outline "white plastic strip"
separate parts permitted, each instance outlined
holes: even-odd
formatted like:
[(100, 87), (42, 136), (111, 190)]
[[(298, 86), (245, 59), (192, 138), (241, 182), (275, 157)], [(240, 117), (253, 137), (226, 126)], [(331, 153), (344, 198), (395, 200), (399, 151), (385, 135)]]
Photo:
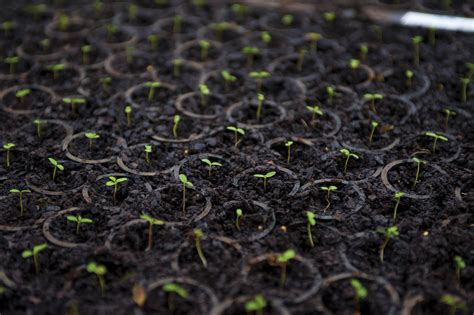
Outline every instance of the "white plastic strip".
[(474, 32), (474, 18), (469, 18), (450, 16), (422, 13), (409, 11), (409, 12), (402, 14), (400, 20), (401, 24), (408, 26), (415, 26), (447, 30), (451, 31)]

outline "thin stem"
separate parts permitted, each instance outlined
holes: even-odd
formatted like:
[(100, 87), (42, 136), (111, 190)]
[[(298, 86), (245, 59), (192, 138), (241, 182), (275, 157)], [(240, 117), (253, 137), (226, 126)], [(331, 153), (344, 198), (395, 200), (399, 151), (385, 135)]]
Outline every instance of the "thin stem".
[(173, 313), (174, 313), (175, 308), (175, 304), (174, 302), (175, 298), (175, 294), (171, 292), (169, 293), (168, 294), (167, 302), (168, 304), (168, 308), (172, 314)]
[(325, 211), (329, 208), (331, 203), (330, 202), (330, 190), (328, 190), (327, 193), (326, 198), (327, 204), (325, 208), (322, 210)]
[(291, 146), (288, 146), (287, 162), (288, 164), (290, 163), (291, 155)]
[(413, 186), (414, 189), (415, 187), (418, 182), (419, 174), (420, 173), (421, 163), (417, 163), (417, 167), (415, 180)]
[(80, 234), (79, 233), (80, 227), (81, 222), (80, 224), (80, 220), (77, 221), (76, 230), (76, 235)]
[(55, 180), (57, 170), (57, 166), (55, 166), (53, 171), (53, 175), (52, 178), (54, 182)]
[(97, 275), (99, 282), (100, 288), (103, 295), (105, 291), (105, 283), (104, 279), (102, 275)]
[(35, 270), (36, 274), (39, 274), (39, 263), (38, 259), (37, 254), (34, 254), (33, 257), (35, 268)]
[(186, 184), (183, 184), (183, 194), (182, 209), (183, 213), (186, 213), (186, 207), (185, 209), (186, 199)]
[(396, 219), (398, 207), (400, 203), (401, 198), (397, 198), (397, 200), (396, 204), (394, 208), (393, 218), (394, 220)]
[(10, 151), (11, 150), (7, 149), (6, 160), (7, 167), (10, 167)]
[(116, 201), (116, 195), (118, 188), (117, 182), (114, 186), (113, 198), (114, 204)]
[(287, 265), (286, 263), (283, 263), (281, 267), (282, 271), (281, 269), (280, 280), (280, 286), (282, 287), (284, 286), (286, 281)]
[(385, 240), (380, 248), (380, 260), (383, 264), (384, 260), (384, 251), (386, 246), (387, 246), (390, 239), (391, 238), (387, 236)]
[(354, 315), (359, 315), (361, 314), (360, 309), (360, 303), (359, 298), (357, 294), (354, 295), (354, 300), (355, 308)]
[(148, 231), (148, 245), (146, 249), (146, 251), (151, 250), (152, 246), (152, 240), (153, 242), (152, 233), (152, 229), (153, 225), (150, 221)]
[(346, 158), (344, 168), (344, 176), (347, 172), (347, 169), (350, 156), (349, 154)]
[(369, 146), (371, 146), (373, 138), (373, 135), (375, 131), (375, 127), (372, 127), (371, 130), (369, 138)]
[(195, 243), (198, 255), (204, 267), (207, 268), (207, 261), (202, 250), (201, 243), (199, 238), (196, 238)]
[(315, 246), (314, 241), (312, 235), (311, 226), (308, 222), (307, 229), (308, 237), (311, 247), (314, 247)]
[(439, 138), (435, 137), (433, 143), (432, 149), (433, 155), (435, 153), (437, 141), (438, 139)]
[(24, 213), (23, 198), (23, 194), (24, 193), (20, 192), (20, 210), (21, 208), (20, 216), (22, 217)]

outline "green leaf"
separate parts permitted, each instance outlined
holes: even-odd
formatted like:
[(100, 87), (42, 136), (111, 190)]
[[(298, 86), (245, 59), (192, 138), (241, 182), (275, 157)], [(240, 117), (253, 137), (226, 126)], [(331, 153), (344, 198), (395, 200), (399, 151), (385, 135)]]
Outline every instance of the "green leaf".
[(296, 255), (295, 251), (292, 249), (288, 249), (277, 257), (277, 261), (281, 263), (286, 263), (292, 259), (294, 259)]
[(64, 169), (64, 166), (60, 164), (57, 164), (57, 168), (61, 171), (65, 170)]
[(111, 181), (107, 181), (106, 184), (106, 186), (111, 187), (111, 186), (115, 186), (115, 182)]
[(93, 220), (88, 218), (82, 218), (80, 222), (83, 223), (93, 223)]
[(42, 243), (44, 244), (37, 245), (33, 247), (33, 251), (35, 255), (36, 254), (42, 251), (47, 248), (47, 243)]
[(212, 165), (212, 162), (208, 159), (201, 159), (202, 162), (210, 166)]
[(9, 192), (14, 193), (20, 193), (20, 190), (18, 189), (10, 189)]
[(188, 180), (186, 176), (186, 175), (183, 174), (179, 174), (179, 180), (184, 184), (185, 184), (189, 181)]
[(31, 250), (24, 250), (21, 255), (24, 258), (28, 258), (33, 256), (33, 251)]
[(174, 293), (180, 296), (181, 298), (186, 299), (187, 299), (189, 295), (188, 291), (179, 285), (177, 284), (168, 282), (163, 285), (163, 291), (167, 292), (168, 293)]
[(77, 217), (72, 215), (69, 215), (65, 218), (69, 221), (76, 222), (78, 222), (78, 218)]
[(128, 178), (122, 177), (124, 178), (119, 178), (115, 181), (118, 183), (124, 182), (128, 180)]
[(261, 174), (254, 174), (254, 177), (261, 178), (265, 178), (265, 175)]
[(309, 211), (307, 211), (306, 214), (308, 221), (311, 226), (314, 226), (316, 222), (315, 219), (315, 214), (313, 212)]
[(276, 175), (276, 171), (271, 171), (266, 174), (265, 175), (266, 178), (270, 178)]

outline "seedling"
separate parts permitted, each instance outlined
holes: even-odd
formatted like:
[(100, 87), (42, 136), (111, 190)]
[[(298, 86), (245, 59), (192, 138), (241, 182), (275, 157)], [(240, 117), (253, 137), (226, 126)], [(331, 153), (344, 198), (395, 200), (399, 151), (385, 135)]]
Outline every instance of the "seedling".
[(44, 52), (47, 52), (49, 49), (51, 45), (51, 41), (47, 38), (44, 39), (40, 41), (39, 42), (40, 46), (42, 47)]
[(414, 75), (413, 71), (410, 70), (406, 70), (405, 73), (406, 79), (407, 77), (406, 84), (410, 89), (412, 87), (413, 77)]
[(195, 246), (199, 257), (204, 267), (207, 268), (207, 261), (204, 255), (201, 244), (201, 240), (204, 236), (204, 234), (202, 230), (198, 228), (197, 228), (193, 230), (193, 234), (195, 239)]
[(288, 149), (287, 150), (287, 162), (289, 165), (291, 158), (291, 146), (292, 146), (294, 142), (292, 141), (287, 141), (285, 144), (285, 145)]
[(124, 182), (128, 180), (129, 179), (124, 177), (120, 178), (117, 178), (113, 176), (109, 176), (109, 181), (106, 182), (106, 186), (109, 187), (114, 187), (113, 194), (113, 199), (115, 203), (116, 201), (116, 196), (118, 189), (118, 184)]
[(310, 43), (310, 52), (315, 54), (318, 48), (317, 43), (318, 45), (318, 41), (319, 41), (324, 37), (320, 34), (315, 32), (310, 32), (306, 34), (305, 37)]
[(461, 271), (466, 268), (466, 264), (462, 257), (457, 255), (453, 257), (453, 259), (455, 266), (455, 270), (457, 285), (459, 288), (461, 281)]
[(415, 36), (412, 38), (412, 42), (414, 46), (414, 64), (415, 66), (419, 66), (420, 60), (420, 46), (423, 41), (423, 37), (421, 36)]
[(246, 14), (247, 14), (248, 10), (248, 6), (244, 4), (234, 3), (231, 7), (232, 12), (233, 12), (236, 14), (239, 19), (243, 19)]
[(180, 15), (175, 15), (173, 19), (173, 32), (174, 34), (181, 33), (182, 27), (182, 16)]
[(300, 72), (302, 71), (304, 60), (307, 53), (307, 50), (305, 49), (300, 49), (298, 55), (298, 57), (296, 67), (297, 71)]
[(425, 132), (424, 135), (428, 136), (433, 138), (432, 153), (434, 154), (436, 150), (437, 141), (439, 140), (447, 142), (448, 140), (448, 138), (441, 135), (439, 135), (434, 132), (428, 131), (429, 132)]
[(118, 26), (112, 23), (108, 23), (104, 26), (107, 34), (107, 36), (106, 34), (107, 42), (113, 42), (116, 34), (117, 34), (119, 30)]
[(208, 169), (208, 176), (211, 177), (211, 171), (213, 166), (222, 166), (222, 164), (218, 162), (212, 162), (208, 159), (201, 159), (201, 161), (207, 165)]
[(57, 170), (64, 171), (64, 166), (58, 162), (53, 158), (49, 157), (48, 159), (50, 163), (54, 166), (52, 178), (53, 181), (55, 181), (55, 177), (56, 177)]
[(4, 61), (8, 66), (9, 64), (9, 72), (10, 74), (14, 74), (15, 72), (16, 65), (19, 63), (20, 59), (18, 56), (12, 56), (4, 59)]
[(15, 96), (19, 99), (22, 104), (24, 103), (24, 99), (31, 93), (31, 89), (19, 89), (15, 94)]
[(181, 72), (181, 67), (183, 63), (183, 60), (181, 59), (174, 59), (172, 60), (173, 70), (173, 76), (175, 77), (179, 77)]
[(369, 100), (371, 103), (370, 108), (371, 106), (371, 111), (375, 114), (377, 114), (376, 105), (376, 101), (378, 100), (382, 100), (384, 97), (384, 95), (377, 93), (367, 93), (363, 95), (364, 99)]
[(413, 157), (412, 160), (413, 161), (417, 164), (417, 167), (415, 179), (413, 186), (414, 189), (416, 185), (419, 181), (419, 178), (421, 166), (421, 164), (425, 164), (426, 162), (426, 161), (419, 159), (415, 157)]
[(316, 106), (306, 106), (307, 110), (311, 112), (312, 114), (312, 119), (311, 124), (314, 126), (316, 123), (316, 117), (318, 116), (322, 116), (324, 114), (322, 110), (321, 110), (319, 106), (315, 105)]
[(331, 191), (336, 191), (337, 189), (337, 187), (333, 185), (329, 185), (331, 186), (322, 186), (320, 189), (324, 191), (326, 191), (326, 198), (327, 204), (323, 211), (325, 211), (329, 208), (331, 203), (330, 202), (330, 195)]
[(147, 36), (147, 39), (150, 44), (151, 47), (153, 48), (151, 49), (157, 51), (158, 49), (158, 42), (159, 38), (158, 35), (154, 34), (152, 34)]
[(103, 77), (99, 78), (99, 82), (101, 83), (102, 88), (106, 91), (108, 91), (110, 87), (110, 84), (112, 80), (112, 77), (108, 76), (107, 77)]
[(146, 144), (144, 148), (146, 162), (149, 163), (150, 163), (150, 159), (149, 156), (152, 151), (152, 145), (148, 144)]
[(241, 141), (238, 136), (239, 134), (243, 136), (245, 135), (245, 131), (244, 129), (233, 126), (227, 126), (226, 129), (230, 131), (234, 132), (234, 146), (237, 147), (238, 143)]
[(96, 15), (98, 15), (104, 10), (105, 4), (100, 0), (95, 0), (93, 4), (93, 7)]
[(239, 229), (240, 231), (240, 223), (243, 217), (243, 213), (242, 209), (238, 208), (238, 210), (237, 208), (235, 212), (236, 214), (235, 225), (238, 231)]
[(207, 0), (192, 0), (192, 4), (198, 8), (199, 9), (203, 9), (206, 4), (207, 4)]
[(265, 31), (264, 31), (260, 33), (260, 38), (263, 43), (268, 46), (268, 44), (272, 41), (272, 37), (269, 32)]
[(139, 217), (142, 219), (148, 222), (148, 245), (146, 249), (146, 251), (147, 251), (151, 250), (153, 241), (153, 226), (156, 225), (164, 225), (165, 223), (164, 221), (156, 219), (146, 214), (142, 213), (143, 214)]
[(181, 118), (179, 115), (174, 115), (173, 120), (173, 125), (172, 132), (174, 137), (176, 138), (178, 137), (177, 132), (178, 126), (180, 122)]
[(207, 85), (203, 84), (199, 84), (199, 86), (200, 100), (201, 106), (205, 106), (207, 102), (207, 99), (210, 94), (210, 91)]
[(263, 109), (263, 105), (265, 98), (265, 96), (261, 93), (257, 93), (258, 104), (257, 109), (256, 116), (257, 120), (260, 120), (261, 114)]
[(12, 21), (3, 21), (0, 27), (4, 32), (4, 34), (7, 38), (8, 37), (10, 32), (14, 27), (14, 25)]
[(335, 19), (336, 18), (336, 14), (335, 12), (327, 11), (328, 12), (324, 12), (323, 15), (324, 20), (328, 23), (332, 23)]
[(250, 72), (249, 75), (251, 78), (255, 79), (256, 83), (256, 89), (258, 93), (261, 93), (262, 89), (263, 79), (266, 78), (270, 77), (271, 74), (270, 73), (266, 71), (262, 71), (258, 72), (259, 71), (253, 71), (255, 72)]
[(387, 227), (386, 229), (382, 228), (377, 229), (377, 232), (382, 234), (386, 237), (380, 248), (380, 252), (379, 254), (380, 260), (383, 264), (384, 260), (384, 253), (385, 249), (389, 242), (391, 238), (399, 236), (399, 232), (397, 226)]
[(12, 143), (6, 143), (8, 144), (4, 144), (3, 147), (6, 151), (6, 166), (9, 167), (10, 167), (11, 163), (10, 158), (11, 152), (10, 154), (11, 149), (15, 147), (16, 145)]
[(312, 230), (316, 224), (315, 217), (314, 213), (310, 211), (307, 211), (306, 214), (308, 222), (307, 227), (307, 233), (309, 242), (311, 247), (313, 247), (315, 246), (313, 237), (312, 232)]
[(214, 31), (216, 38), (220, 41), (222, 40), (224, 31), (227, 31), (225, 30), (229, 29), (229, 23), (224, 21), (222, 22), (213, 23), (211, 26), (213, 31)]
[(86, 104), (86, 99), (82, 98), (63, 98), (63, 102), (66, 104), (70, 104), (71, 106), (71, 111), (75, 114), (77, 114), (77, 105), (80, 104)]
[(64, 14), (60, 14), (58, 20), (57, 25), (59, 30), (63, 32), (66, 32), (68, 29), (70, 24), (70, 20), (68, 16)]
[(247, 68), (251, 68), (253, 65), (255, 57), (260, 54), (260, 49), (257, 47), (256, 47), (247, 46), (242, 49), (242, 52), (245, 56), (246, 54), (246, 66)]
[(80, 230), (80, 225), (83, 224), (89, 224), (93, 223), (93, 220), (88, 218), (83, 218), (83, 217), (79, 215), (75, 216), (73, 215), (69, 215), (66, 217), (67, 221), (75, 222), (76, 224), (76, 235), (78, 235)]
[(265, 299), (261, 294), (257, 294), (253, 299), (246, 302), (245, 305), (245, 310), (247, 314), (251, 314), (253, 311), (255, 315), (263, 315), (263, 312), (267, 305), (267, 301)]
[(333, 104), (333, 100), (336, 95), (336, 91), (334, 87), (330, 86), (327, 86), (326, 89), (326, 91), (328, 95), (328, 102), (331, 107)]
[(221, 75), (224, 80), (224, 89), (226, 93), (228, 93), (230, 89), (230, 84), (237, 81), (237, 77), (231, 74), (230, 73), (230, 72), (226, 70), (222, 70), (224, 71), (221, 71)]
[(27, 189), (18, 189), (14, 188), (9, 190), (10, 193), (17, 193), (19, 194), (20, 210), (20, 217), (22, 217), (24, 213), (24, 209), (23, 194), (27, 193), (31, 193), (31, 190)]
[(468, 71), (468, 75), (466, 76), (468, 79), (472, 79), (474, 76), (474, 62), (470, 63), (472, 62), (468, 62), (465, 64)]
[(354, 314), (356, 314), (360, 315), (360, 300), (364, 299), (367, 297), (368, 293), (367, 289), (362, 285), (360, 281), (354, 278), (349, 281), (351, 285), (354, 290), (354, 300), (355, 310)]
[(280, 268), (281, 268), (280, 281), (280, 286), (282, 287), (284, 286), (286, 282), (287, 272), (287, 266), (290, 260), (295, 259), (296, 255), (295, 251), (293, 249), (289, 249), (277, 256), (276, 261)]
[(361, 60), (365, 60), (367, 59), (367, 55), (369, 51), (369, 47), (367, 43), (363, 43), (359, 45), (360, 58)]
[(349, 150), (345, 148), (341, 148), (343, 149), (340, 149), (340, 152), (346, 157), (344, 165), (344, 174), (348, 173), (347, 172), (347, 169), (349, 160), (351, 157), (357, 159), (359, 159), (359, 157), (357, 154), (353, 153)]
[(126, 114), (127, 124), (128, 128), (131, 128), (132, 122), (132, 107), (129, 105), (127, 105), (124, 110), (125, 114)]
[(92, 51), (92, 46), (90, 45), (85, 45), (81, 47), (82, 57), (83, 64), (85, 65), (89, 64), (90, 60), (90, 54)]
[(441, 297), (440, 301), (444, 304), (448, 305), (450, 309), (448, 314), (451, 315), (455, 315), (458, 309), (462, 310), (467, 313), (467, 308), (466, 304), (462, 301), (462, 299), (457, 296), (455, 296), (450, 294), (446, 294)]
[(351, 59), (349, 62), (349, 66), (353, 73), (355, 74), (356, 70), (359, 68), (361, 63), (360, 60), (356, 59)]
[(147, 82), (146, 81), (145, 86), (149, 88), (148, 98), (148, 102), (151, 102), (153, 100), (155, 93), (155, 89), (160, 87), (161, 85), (161, 83), (159, 82)]
[(263, 178), (264, 182), (264, 190), (266, 189), (267, 183), (267, 179), (268, 179), (276, 175), (276, 171), (271, 171), (265, 174), (254, 174), (254, 177), (259, 178)]
[(56, 64), (47, 66), (47, 69), (51, 71), (53, 75), (53, 79), (58, 81), (60, 72), (65, 70), (65, 65), (60, 63), (61, 64)]
[(47, 243), (45, 243), (38, 245), (34, 245), (32, 249), (28, 249), (23, 251), (21, 255), (23, 259), (24, 258), (28, 258), (33, 257), (33, 258), (35, 269), (36, 274), (39, 274), (40, 268), (38, 256), (39, 253), (47, 248)]
[(46, 122), (42, 121), (44, 120), (39, 119), (35, 119), (34, 121), (33, 119), (33, 122), (36, 126), (37, 134), (38, 138), (41, 138), (41, 125)]
[(102, 292), (103, 295), (105, 291), (105, 281), (104, 277), (107, 272), (107, 270), (106, 266), (92, 262), (91, 262), (87, 264), (86, 268), (87, 272), (92, 273), (96, 275), (98, 279), (101, 292)]
[(88, 139), (89, 143), (89, 150), (92, 150), (93, 145), (93, 141), (100, 138), (100, 135), (96, 133), (90, 132), (89, 133), (85, 133), (85, 137)]
[(134, 55), (134, 50), (135, 50), (133, 46), (130, 45), (126, 47), (125, 51), (126, 57), (126, 61), (128, 64), (132, 64), (133, 63)]
[(467, 92), (468, 86), (470, 82), (470, 79), (468, 78), (461, 78), (461, 102), (466, 103), (467, 101)]
[(168, 294), (168, 308), (171, 313), (174, 313), (175, 307), (175, 296), (178, 296), (183, 299), (188, 299), (189, 295), (188, 291), (179, 285), (174, 283), (168, 282), (164, 284), (162, 288), (164, 292)]
[(372, 143), (373, 137), (375, 130), (379, 124), (379, 123), (375, 121), (371, 121), (371, 129), (369, 137), (369, 145), (370, 147)]
[(201, 61), (203, 61), (207, 60), (208, 56), (209, 49), (211, 48), (211, 44), (209, 41), (205, 40), (201, 40), (199, 41), (200, 51)]
[(187, 187), (191, 188), (194, 187), (193, 183), (189, 181), (188, 180), (185, 174), (179, 174), (179, 179), (183, 186), (183, 197), (182, 206), (182, 210), (185, 214), (186, 210), (186, 189)]
[(393, 220), (395, 220), (397, 215), (397, 212), (401, 199), (405, 194), (404, 192), (395, 192), (394, 194), (394, 198), (396, 201), (396, 203), (394, 207), (393, 214)]
[(451, 110), (447, 108), (446, 108), (442, 110), (445, 115), (445, 125), (444, 123), (445, 130), (447, 130), (449, 125), (449, 122), (450, 118), (456, 116), (456, 112)]
[(290, 14), (286, 14), (282, 16), (281, 21), (284, 26), (288, 26), (287, 27), (292, 25), (294, 21), (294, 16)]
[(135, 21), (137, 17), (138, 10), (138, 6), (134, 4), (130, 4), (128, 7), (128, 19), (131, 21)]

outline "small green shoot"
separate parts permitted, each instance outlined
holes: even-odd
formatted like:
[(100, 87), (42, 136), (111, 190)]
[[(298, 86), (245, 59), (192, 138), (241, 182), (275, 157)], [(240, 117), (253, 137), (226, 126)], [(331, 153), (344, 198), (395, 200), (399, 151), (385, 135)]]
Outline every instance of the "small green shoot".
[(360, 60), (366, 60), (369, 51), (369, 47), (367, 43), (362, 43), (361, 45), (360, 43), (359, 50), (360, 56)]
[(56, 80), (60, 79), (59, 78), (59, 74), (66, 69), (66, 67), (65, 65), (60, 63), (61, 64), (56, 64), (47, 66), (47, 69), (51, 71), (53, 75), (53, 79)]
[(150, 102), (153, 100), (155, 93), (156, 88), (158, 88), (162, 85), (161, 84), (160, 82), (153, 81), (155, 82), (146, 82), (145, 85), (148, 89), (149, 88), (148, 98), (148, 102)]
[(271, 75), (269, 72), (265, 71), (254, 71), (249, 73), (249, 76), (255, 80), (256, 82), (256, 91), (259, 93), (263, 92), (262, 91), (263, 79), (270, 77)]
[(238, 3), (235, 3), (231, 5), (231, 11), (235, 14), (236, 14), (239, 19), (243, 19), (246, 14), (247, 14), (248, 10), (249, 9), (247, 5)]
[(109, 181), (106, 182), (106, 186), (109, 187), (114, 187), (113, 192), (113, 196), (114, 204), (116, 201), (116, 195), (118, 190), (118, 186), (119, 184), (128, 180), (129, 179), (124, 177), (120, 178), (117, 178), (113, 176), (109, 176)]
[(413, 78), (414, 74), (413, 71), (409, 70), (406, 70), (405, 73), (406, 79), (407, 77), (406, 83), (407, 87), (411, 88), (412, 86)]
[(104, 277), (107, 272), (107, 269), (104, 265), (95, 263), (96, 262), (89, 262), (86, 267), (87, 272), (92, 273), (96, 275), (99, 282), (99, 286), (102, 293), (103, 295), (105, 291), (105, 279)]
[(132, 122), (132, 107), (130, 105), (126, 105), (128, 106), (125, 106), (124, 111), (126, 115), (127, 123), (127, 127), (130, 128), (131, 128)]
[(58, 29), (63, 32), (66, 32), (68, 29), (70, 24), (70, 20), (68, 16), (64, 14), (60, 14), (57, 23)]
[(46, 122), (40, 119), (34, 119), (33, 122), (36, 126), (36, 129), (38, 138), (41, 138), (41, 125), (45, 123)]
[(159, 39), (158, 35), (154, 34), (152, 34), (147, 36), (147, 41), (149, 42), (152, 49), (152, 50), (157, 51), (158, 49), (158, 43)]
[(264, 190), (266, 189), (267, 185), (267, 180), (272, 177), (276, 175), (276, 171), (271, 171), (265, 174), (254, 174), (254, 177), (259, 178), (263, 178), (264, 182), (263, 180), (264, 185), (263, 183)]
[(52, 180), (55, 181), (55, 177), (56, 177), (57, 170), (62, 171), (64, 171), (64, 166), (58, 162), (53, 158), (49, 157), (48, 159), (49, 161), (53, 166), (54, 167), (52, 176)]
[(262, 113), (264, 100), (265, 100), (265, 96), (261, 93), (257, 93), (258, 104), (257, 109), (256, 116), (257, 120), (261, 120), (260, 119)]
[(204, 236), (204, 234), (202, 230), (198, 228), (197, 228), (193, 230), (193, 235), (195, 239), (195, 246), (199, 257), (204, 267), (207, 268), (207, 261), (203, 252), (202, 248), (201, 241)]
[(336, 90), (335, 88), (331, 86), (327, 86), (326, 88), (326, 92), (328, 96), (328, 103), (331, 107), (333, 104), (333, 100), (336, 95)]
[(7, 143), (3, 145), (3, 147), (6, 151), (6, 166), (9, 167), (10, 167), (11, 163), (11, 157), (10, 159), (11, 152), (10, 152), (12, 148), (14, 148), (16, 145), (13, 143)]
[(153, 241), (153, 226), (156, 225), (164, 225), (165, 223), (164, 221), (156, 219), (144, 213), (141, 214), (140, 218), (148, 222), (148, 244), (146, 250), (147, 251), (151, 250)]
[(434, 132), (429, 131), (424, 133), (425, 136), (428, 136), (433, 138), (432, 153), (434, 154), (436, 150), (437, 142), (439, 140), (446, 142), (448, 141), (448, 138), (438, 134)]
[(461, 283), (461, 271), (466, 268), (466, 264), (462, 257), (457, 255), (453, 257), (453, 259), (455, 266), (455, 270), (457, 285), (459, 287)]
[(89, 133), (85, 133), (85, 137), (88, 139), (89, 143), (89, 150), (92, 150), (93, 145), (93, 141), (100, 138), (100, 135), (96, 133), (92, 132), (87, 132)]
[(385, 229), (383, 228), (379, 228), (378, 227), (377, 232), (382, 234), (386, 237), (380, 248), (379, 257), (382, 264), (384, 261), (384, 253), (385, 249), (389, 242), (391, 238), (399, 236), (399, 232), (397, 226), (393, 226)]
[(445, 118), (444, 125), (445, 130), (448, 130), (449, 126), (449, 122), (451, 118), (452, 117), (456, 116), (456, 112), (451, 110), (447, 108), (446, 108), (441, 111), (445, 114)]
[(241, 208), (237, 208), (239, 209), (236, 209), (235, 213), (236, 213), (235, 225), (238, 231), (239, 230), (240, 232), (240, 224), (243, 217), (243, 210)]
[(4, 60), (4, 61), (8, 66), (9, 64), (9, 72), (10, 74), (14, 74), (15, 73), (16, 65), (19, 63), (20, 59), (18, 56), (13, 56), (9, 57), (6, 57)]
[(128, 19), (131, 21), (135, 21), (137, 18), (138, 10), (138, 6), (134, 4), (130, 4), (128, 7), (127, 12), (128, 10)]
[(21, 89), (17, 91), (16, 90), (15, 96), (19, 99), (22, 104), (24, 103), (24, 99), (31, 93), (31, 89)]
[(230, 73), (228, 70), (223, 70), (222, 72), (221, 70), (221, 75), (224, 80), (224, 90), (227, 94), (230, 90), (230, 84), (237, 81), (237, 77), (231, 74)]
[(292, 25), (294, 21), (294, 16), (290, 14), (286, 14), (282, 16), (281, 21), (281, 22), (283, 25), (288, 27)]
[(316, 123), (316, 117), (319, 116), (323, 116), (324, 113), (323, 112), (320, 108), (320, 107), (316, 105), (314, 106), (306, 106), (307, 110), (311, 112), (312, 113), (312, 117), (311, 124), (312, 125), (314, 126)]
[(254, 296), (254, 298), (246, 302), (244, 306), (245, 307), (245, 311), (250, 315), (250, 314), (254, 313), (254, 315), (263, 315), (264, 310), (267, 306), (267, 302), (264, 297), (260, 294), (258, 294)]
[(282, 287), (284, 286), (286, 282), (287, 272), (287, 266), (290, 261), (296, 257), (296, 253), (293, 249), (289, 249), (277, 256), (276, 260), (281, 269), (280, 280), (280, 286)]
[(289, 165), (291, 158), (291, 146), (295, 143), (292, 141), (287, 141), (285, 144), (285, 145), (287, 148), (287, 162)]
[(47, 243), (45, 243), (38, 245), (34, 245), (32, 249), (28, 249), (23, 251), (21, 255), (23, 259), (24, 258), (28, 258), (33, 257), (33, 258), (35, 269), (36, 274), (39, 274), (40, 268), (38, 255), (39, 253), (47, 248)]
[(468, 75), (466, 76), (468, 79), (472, 79), (474, 76), (474, 62), (467, 62), (465, 65), (468, 71)]
[(373, 120), (372, 122), (371, 120), (371, 129), (369, 137), (369, 146), (373, 145), (372, 144), (373, 138), (374, 133), (376, 129), (379, 124), (379, 123)]
[(349, 281), (354, 291), (354, 298), (355, 310), (354, 314), (360, 314), (360, 300), (367, 298), (368, 292), (367, 290), (358, 279), (353, 278)]
[(298, 57), (296, 65), (296, 68), (297, 72), (301, 72), (302, 71), (305, 58), (306, 54), (307, 54), (307, 50), (305, 49), (300, 49), (298, 53)]
[(148, 144), (147, 143), (144, 147), (145, 157), (146, 162), (149, 163), (150, 163), (150, 155), (152, 152), (152, 145)]
[(178, 296), (183, 299), (188, 299), (189, 295), (188, 291), (186, 289), (179, 285), (174, 283), (168, 282), (163, 285), (162, 290), (166, 293), (168, 294), (167, 302), (169, 311), (173, 314), (175, 310), (175, 296)]
[(312, 230), (316, 224), (315, 215), (313, 212), (309, 211), (306, 212), (307, 222), (308, 220), (307, 227), (307, 233), (310, 246), (313, 247), (315, 246), (313, 237), (312, 232)]
[(310, 43), (310, 52), (313, 54), (317, 52), (318, 46), (317, 47), (318, 42), (324, 37), (320, 34), (315, 32), (310, 32), (305, 35), (306, 41), (307, 39)]
[(234, 146), (237, 147), (238, 143), (240, 143), (239, 137), (238, 136), (239, 134), (243, 136), (245, 135), (245, 130), (241, 128), (239, 128), (235, 126), (227, 126), (226, 129), (227, 130), (234, 132)]
[(328, 11), (323, 13), (323, 17), (326, 23), (330, 24), (331, 23), (336, 19), (336, 13), (331, 11)]
[(177, 138), (178, 136), (177, 132), (179, 124), (181, 119), (180, 115), (174, 115), (173, 120), (173, 125), (172, 132), (174, 137)]
[(468, 309), (466, 304), (460, 297), (449, 294), (446, 294), (441, 297), (440, 302), (447, 305), (450, 309), (448, 313), (450, 315), (455, 315), (458, 309), (461, 310), (466, 314)]
[(104, 91), (109, 91), (110, 87), (110, 83), (112, 82), (112, 77), (108, 76), (104, 77), (99, 78), (99, 82), (100, 82), (102, 87)]
[(179, 174), (179, 179), (182, 184), (183, 191), (182, 210), (184, 214), (186, 211), (186, 189), (187, 187), (191, 188), (194, 187), (193, 183), (188, 180), (185, 174)]
[(206, 61), (208, 57), (209, 49), (211, 48), (211, 44), (209, 41), (205, 40), (200, 40), (199, 43), (200, 51), (201, 61)]
[(200, 102), (201, 106), (206, 106), (208, 97), (209, 97), (210, 93), (210, 91), (207, 85), (205, 84), (199, 84), (198, 89), (199, 87), (200, 98)]
[(340, 149), (340, 152), (346, 157), (344, 165), (344, 174), (348, 173), (347, 172), (347, 169), (349, 160), (351, 157), (355, 159), (359, 159), (359, 157), (357, 154), (353, 153), (349, 150), (345, 148), (341, 148), (343, 149)]
[(66, 217), (67, 221), (74, 222), (76, 223), (76, 227), (75, 232), (77, 236), (79, 233), (81, 224), (89, 224), (93, 223), (93, 220), (88, 218), (83, 218), (83, 217), (79, 215), (75, 216), (73, 215), (69, 215)]
[(461, 101), (462, 103), (466, 103), (468, 98), (467, 96), (468, 96), (467, 92), (468, 86), (470, 82), (470, 79), (468, 78), (461, 78)]
[(360, 60), (356, 59), (351, 59), (349, 62), (349, 66), (353, 73), (355, 73), (358, 68), (359, 68), (361, 63)]
[(269, 32), (265, 31), (262, 31), (260, 34), (260, 38), (263, 43), (268, 46), (268, 44), (272, 41), (272, 37)]
[(426, 162), (426, 161), (419, 159), (415, 157), (414, 156), (411, 160), (416, 163), (417, 167), (416, 173), (415, 180), (413, 184), (413, 188), (415, 188), (417, 183), (419, 182), (419, 178), (421, 166), (421, 164), (425, 164)]
[(393, 220), (396, 220), (398, 208), (400, 203), (401, 199), (405, 194), (404, 192), (395, 192), (394, 194), (394, 198), (396, 201), (396, 203), (394, 207), (393, 214)]
[(88, 65), (90, 62), (90, 54), (92, 51), (92, 46), (90, 45), (84, 45), (81, 47), (82, 57), (82, 61), (84, 65)]
[(376, 102), (377, 100), (381, 100), (385, 97), (384, 96), (383, 94), (375, 93), (367, 93), (363, 95), (364, 99), (371, 101), (371, 111), (375, 114), (377, 114), (376, 106)]
[(173, 76), (176, 77), (180, 77), (181, 69), (181, 67), (184, 61), (183, 59), (174, 59), (172, 60), (173, 70)]
[(326, 200), (327, 204), (323, 211), (325, 211), (329, 208), (331, 204), (330, 199), (330, 195), (331, 191), (335, 191), (337, 190), (337, 186), (331, 185), (329, 186), (323, 186), (319, 188), (323, 191), (326, 191)]
[(251, 68), (253, 65), (255, 57), (259, 55), (260, 53), (260, 49), (257, 47), (247, 46), (242, 49), (242, 53), (246, 56), (246, 66), (247, 68)]
[(77, 105), (80, 104), (86, 104), (86, 102), (87, 102), (85, 98), (71, 98), (67, 97), (62, 99), (65, 104), (67, 104), (71, 105), (71, 110), (73, 114), (77, 114)]
[(17, 193), (19, 194), (20, 210), (20, 217), (22, 217), (24, 213), (24, 201), (23, 194), (27, 193), (31, 193), (31, 190), (27, 189), (18, 189), (14, 188), (9, 190), (10, 193)]
[(211, 177), (211, 171), (213, 166), (222, 166), (222, 164), (218, 162), (213, 162), (208, 159), (201, 159), (201, 161), (207, 165), (208, 169), (208, 176)]
[(229, 29), (229, 23), (224, 21), (223, 22), (219, 22), (213, 23), (211, 25), (212, 30), (213, 30), (216, 37), (220, 42), (223, 38), (223, 32)]
[(412, 42), (414, 46), (414, 64), (415, 66), (419, 66), (420, 62), (420, 46), (423, 41), (423, 37), (421, 36), (416, 36), (412, 37)]

